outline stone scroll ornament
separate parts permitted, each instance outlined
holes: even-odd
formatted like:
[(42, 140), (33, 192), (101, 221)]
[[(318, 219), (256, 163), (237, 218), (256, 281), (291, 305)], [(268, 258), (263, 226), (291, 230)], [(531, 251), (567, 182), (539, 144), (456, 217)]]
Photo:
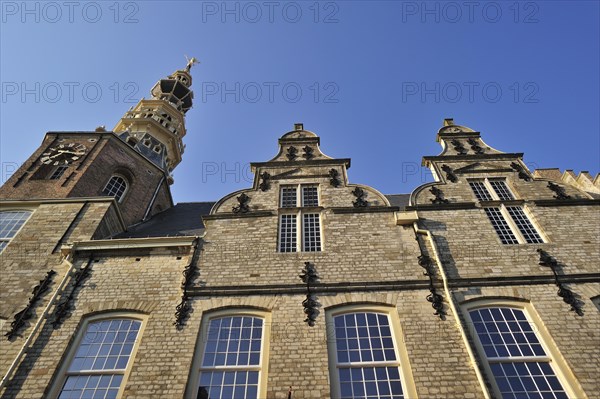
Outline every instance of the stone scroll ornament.
[(445, 320), (446, 312), (444, 311), (443, 298), (440, 294), (438, 294), (433, 282), (433, 277), (434, 273), (433, 268), (433, 264), (430, 257), (423, 254), (418, 257), (418, 264), (425, 269), (424, 275), (429, 277), (429, 286), (430, 294), (426, 298), (427, 301), (431, 303), (435, 311), (434, 315), (439, 316), (441, 320)]
[(81, 286), (83, 282), (90, 274), (91, 269), (90, 266), (93, 261), (94, 260), (90, 260), (86, 266), (77, 270), (73, 275), (73, 283), (70, 291), (68, 296), (62, 301), (56, 307), (54, 315), (53, 328), (57, 329), (63, 322), (68, 315), (71, 308), (71, 305), (75, 297), (75, 293), (77, 289)]
[(40, 280), (39, 284), (34, 287), (32, 291), (32, 295), (29, 299), (27, 306), (15, 315), (10, 329), (5, 335), (10, 341), (17, 336), (19, 331), (33, 315), (33, 310), (45, 292), (47, 292), (52, 281), (52, 279), (56, 272), (50, 269), (44, 279)]
[(303, 149), (303, 153), (302, 157), (308, 160), (312, 159), (314, 156), (314, 152), (313, 148), (307, 145)]
[(471, 147), (472, 150), (477, 154), (484, 154), (484, 149), (480, 146), (479, 145), (476, 139), (472, 138), (469, 138), (467, 141)]
[(353, 202), (353, 206), (357, 208), (366, 207), (368, 206), (368, 202), (366, 198), (367, 193), (361, 188), (360, 187), (356, 187), (352, 192), (352, 193), (356, 198), (357, 199)]
[(539, 265), (541, 266), (550, 267), (553, 273), (555, 281), (555, 284), (558, 288), (557, 295), (562, 298), (565, 303), (571, 306), (571, 311), (575, 312), (578, 316), (583, 316), (582, 303), (570, 289), (563, 285), (559, 278), (558, 272), (559, 264), (552, 256), (542, 249), (536, 249), (540, 256)]
[(564, 188), (554, 183), (550, 182), (549, 181), (547, 187), (555, 193), (554, 198), (558, 200), (567, 200), (573, 198), (569, 195), (567, 195)]
[(271, 175), (267, 172), (266, 171), (261, 174), (260, 173), (261, 183), (259, 184), (259, 188), (264, 192), (269, 190), (271, 186), (270, 181)]
[(516, 171), (518, 173), (518, 177), (523, 180), (526, 181), (532, 181), (531, 177), (523, 167), (522, 165), (516, 162), (512, 162), (510, 165), (512, 169)]
[(445, 200), (442, 190), (434, 186), (433, 185), (429, 191), (436, 197), (434, 199), (430, 199), (433, 205), (434, 204), (446, 204), (450, 202), (446, 199)]
[(458, 180), (451, 167), (445, 164), (441, 167), (444, 172), (446, 172), (446, 178), (451, 182), (457, 182)]
[(333, 168), (329, 170), (330, 185), (336, 188), (340, 186), (341, 182), (340, 178), (339, 177), (339, 173), (335, 168), (334, 170)]
[(316, 319), (319, 313), (318, 306), (319, 308), (320, 304), (315, 297), (311, 291), (311, 285), (317, 283), (319, 278), (314, 265), (309, 262), (305, 262), (305, 267), (302, 272), (299, 276), (302, 281), (306, 284), (307, 291), (306, 298), (302, 303), (306, 317), (304, 321), (311, 327), (315, 326)]
[(460, 155), (466, 155), (468, 151), (466, 149), (462, 143), (462, 142), (456, 139), (452, 139), (451, 142), (456, 152)]
[(288, 147), (286, 154), (286, 157), (291, 161), (295, 160), (297, 158), (297, 154), (298, 150), (295, 147), (291, 146), (293, 147)]
[(196, 258), (198, 251), (198, 247), (196, 246), (190, 262), (184, 269), (182, 273), (183, 275), (182, 287), (183, 291), (181, 302), (176, 306), (175, 321), (173, 324), (179, 331), (185, 326), (185, 322), (192, 310), (188, 289), (192, 287), (195, 278), (198, 271), (196, 264)]
[(238, 203), (238, 205), (232, 207), (232, 212), (235, 213), (245, 213), (249, 212), (249, 208), (248, 203), (250, 199), (251, 198), (244, 193), (241, 194), (241, 195), (237, 197)]

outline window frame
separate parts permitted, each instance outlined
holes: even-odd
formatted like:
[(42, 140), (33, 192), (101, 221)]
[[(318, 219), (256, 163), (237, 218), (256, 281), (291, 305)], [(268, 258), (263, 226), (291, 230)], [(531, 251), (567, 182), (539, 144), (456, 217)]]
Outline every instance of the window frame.
[[(66, 355), (62, 359), (56, 375), (52, 384), (48, 397), (59, 397), (66, 382), (68, 377), (72, 375), (94, 375), (117, 374), (122, 375), (122, 380), (116, 398), (119, 399), (123, 397), (123, 394), (140, 345), (148, 319), (147, 315), (134, 312), (118, 311), (83, 316), (79, 326), (74, 330), (72, 340), (69, 342), (65, 351)], [(90, 373), (70, 373), (69, 368), (81, 344), (90, 324), (96, 322), (116, 319), (128, 319), (138, 321), (141, 323), (135, 342), (128, 360), (126, 368), (121, 372), (115, 372), (115, 370), (109, 370)]]
[[(341, 398), (341, 386), (338, 369), (340, 368), (340, 363), (337, 358), (337, 350), (334, 318), (341, 315), (365, 312), (385, 314), (387, 315), (392, 335), (393, 344), (396, 357), (396, 361), (387, 361), (355, 362), (360, 367), (398, 367), (401, 381), (404, 398), (413, 398), (417, 397), (416, 389), (409, 360), (408, 353), (404, 344), (403, 334), (396, 306), (391, 305), (387, 306), (376, 304), (344, 304), (324, 309), (325, 313), (327, 341), (328, 364), (330, 380), (330, 397), (335, 398)], [(350, 366), (352, 369), (352, 362), (341, 363), (343, 367)]]
[(17, 231), (10, 237), (4, 238), (0, 238), (0, 242), (4, 242), (7, 244), (2, 247), (0, 245), (0, 255), (5, 250), (12, 241), (21, 231), (28, 222), (35, 211), (35, 209), (21, 208), (1, 208), (0, 213), (21, 212), (29, 212), (29, 214)]
[[(52, 169), (48, 175), (47, 180), (60, 180), (68, 169), (70, 165), (67, 165), (63, 164), (57, 166)], [(60, 174), (56, 175), (57, 171), (58, 173), (60, 170)]]
[[(278, 200), (279, 208), (276, 252), (281, 254), (304, 252), (308, 253), (323, 252), (324, 248), (322, 215), (321, 196), (320, 184), (316, 183), (299, 183), (297, 184), (280, 184), (279, 189)], [(295, 215), (296, 226), (295, 233), (295, 238), (296, 244), (293, 251), (282, 251), (282, 221), (284, 215)], [(319, 238), (319, 250), (306, 250), (305, 239), (307, 238), (304, 226), (305, 215), (318, 215), (316, 219), (319, 223), (319, 227), (317, 231)], [(312, 187), (316, 188), (317, 205), (304, 206), (304, 188)], [(283, 195), (284, 190), (294, 188), (296, 196), (296, 207), (284, 206)]]
[[(585, 397), (584, 393), (571, 381), (578, 381), (572, 372), (565, 363), (563, 358), (539, 316), (529, 301), (517, 298), (478, 298), (462, 302), (461, 307), (464, 319), (469, 325), (469, 337), (472, 345), (481, 360), (480, 365), (485, 375), (494, 397), (502, 398), (501, 392), (491, 368), (490, 364), (524, 362), (545, 362), (549, 364), (563, 388), (566, 394), (570, 398)], [(508, 356), (492, 358), (492, 363), (486, 354), (481, 341), (474, 327), (474, 323), (469, 312), (480, 309), (501, 308), (502, 307), (521, 310), (525, 316), (545, 354), (544, 356), (526, 356), (514, 357)]]
[[(267, 388), (269, 364), (269, 352), (271, 317), (271, 311), (255, 308), (227, 308), (218, 310), (211, 310), (203, 312), (194, 352), (193, 359), (186, 388), (185, 398), (196, 399), (200, 381), (200, 375), (203, 370), (243, 370), (258, 369), (259, 373), (257, 393), (257, 397), (261, 398), (267, 396)], [(260, 358), (258, 367), (250, 365), (242, 369), (240, 365), (233, 368), (227, 368), (233, 366), (220, 366), (209, 368), (202, 367), (208, 338), (210, 322), (214, 319), (237, 316), (248, 316), (261, 318), (263, 321)]]
[[(101, 192), (103, 196), (105, 196), (113, 198), (118, 202), (116, 203), (122, 203), (128, 192), (130, 187), (130, 183), (128, 179), (123, 175), (118, 173), (113, 173), (110, 177), (104, 186)], [(118, 198), (114, 195), (110, 195), (105, 193), (105, 191), (112, 180), (113, 178), (117, 178), (117, 177), (122, 179), (125, 183), (125, 188), (123, 192), (119, 198)]]

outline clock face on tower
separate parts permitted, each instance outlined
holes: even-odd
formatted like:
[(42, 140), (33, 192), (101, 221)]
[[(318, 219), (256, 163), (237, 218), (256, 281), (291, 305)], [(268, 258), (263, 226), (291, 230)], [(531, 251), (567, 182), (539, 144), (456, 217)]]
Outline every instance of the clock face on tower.
[(87, 149), (84, 145), (70, 142), (72, 143), (64, 143), (54, 147), (49, 147), (46, 152), (42, 154), (41, 163), (49, 165), (67, 165), (81, 158), (86, 153)]

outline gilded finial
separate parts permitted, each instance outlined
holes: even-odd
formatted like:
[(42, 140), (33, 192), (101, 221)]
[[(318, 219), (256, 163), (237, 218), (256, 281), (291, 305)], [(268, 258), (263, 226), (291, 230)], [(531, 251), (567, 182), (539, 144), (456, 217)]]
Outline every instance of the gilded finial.
[(189, 58), (187, 57), (189, 56), (185, 55), (187, 62), (185, 69), (186, 72), (190, 72), (191, 67), (196, 64), (200, 63), (198, 59), (194, 57)]

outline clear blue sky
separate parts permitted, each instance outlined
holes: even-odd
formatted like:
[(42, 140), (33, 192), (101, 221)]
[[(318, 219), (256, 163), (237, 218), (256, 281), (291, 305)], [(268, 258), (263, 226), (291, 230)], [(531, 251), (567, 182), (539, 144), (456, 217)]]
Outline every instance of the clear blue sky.
[(202, 63), (193, 69), (195, 105), (187, 114), (186, 154), (175, 172), (174, 197), (175, 202), (213, 200), (251, 184), (248, 163), (268, 160), (277, 152), (277, 139), (298, 121), (321, 136), (322, 150), (332, 157), (352, 157), (351, 182), (370, 185), (385, 193), (408, 193), (431, 176), (420, 168), (421, 156), (440, 153), (434, 137), (445, 116), (479, 131), (488, 144), (505, 152), (525, 152), (525, 162), (532, 166), (599, 172), (600, 13), (598, 1), (470, 2), (371, 1), (303, 2), (198, 2), (192, 1), (70, 2), (2, 1), (0, 56), (2, 92), (0, 116), (2, 181), (37, 148), (46, 131), (92, 130), (100, 124), (112, 129), (122, 114), (148, 92), (158, 79), (185, 65), (184, 54), (199, 58)]

